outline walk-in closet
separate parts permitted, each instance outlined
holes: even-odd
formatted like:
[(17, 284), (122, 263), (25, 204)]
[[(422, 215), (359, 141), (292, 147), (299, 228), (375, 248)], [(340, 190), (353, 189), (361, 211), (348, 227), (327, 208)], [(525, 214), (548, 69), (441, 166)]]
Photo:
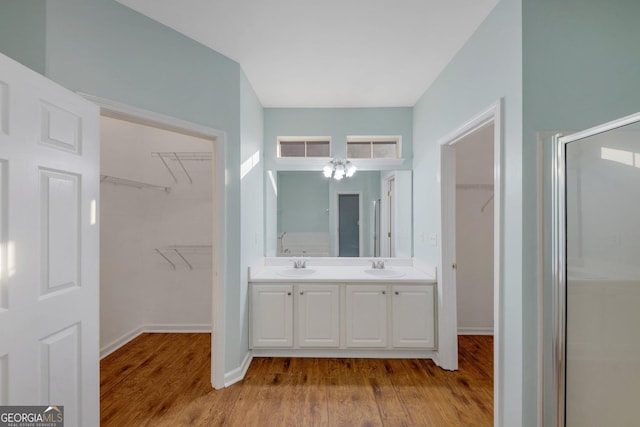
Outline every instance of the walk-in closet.
[(210, 331), (211, 319), (212, 271), (212, 141), (116, 118), (102, 116), (101, 125), (100, 272), (100, 349), (103, 357), (142, 332), (173, 332)]

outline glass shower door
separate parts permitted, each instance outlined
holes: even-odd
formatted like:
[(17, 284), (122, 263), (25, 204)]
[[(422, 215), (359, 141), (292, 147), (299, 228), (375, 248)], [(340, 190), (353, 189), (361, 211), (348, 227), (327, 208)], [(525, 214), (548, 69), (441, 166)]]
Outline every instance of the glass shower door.
[(564, 233), (566, 246), (558, 251), (565, 264), (559, 266), (559, 302), (564, 305), (559, 307), (562, 344), (557, 347), (565, 354), (559, 354), (560, 397), (559, 406), (566, 426), (640, 426), (640, 114), (590, 130), (559, 139), (559, 165), (564, 175), (559, 181), (559, 197), (564, 200), (565, 223), (560, 225), (560, 247)]

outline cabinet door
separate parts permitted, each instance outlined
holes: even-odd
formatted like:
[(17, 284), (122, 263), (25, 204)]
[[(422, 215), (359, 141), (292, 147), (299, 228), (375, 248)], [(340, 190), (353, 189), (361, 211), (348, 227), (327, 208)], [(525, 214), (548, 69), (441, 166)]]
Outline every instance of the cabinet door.
[(392, 321), (393, 325), (393, 347), (433, 348), (435, 344), (435, 325), (434, 285), (395, 285), (393, 289)]
[(279, 284), (262, 284), (258, 285), (252, 285), (252, 341), (253, 347), (291, 347), (293, 343), (292, 324), (293, 324), (292, 311), (293, 304), (292, 285)]
[(319, 285), (305, 284), (298, 285), (298, 303), (297, 307), (299, 331), (298, 334), (298, 345), (301, 347), (339, 347), (339, 289), (338, 285), (329, 285), (323, 284)]
[(348, 285), (346, 288), (346, 338), (348, 347), (387, 347), (387, 285)]

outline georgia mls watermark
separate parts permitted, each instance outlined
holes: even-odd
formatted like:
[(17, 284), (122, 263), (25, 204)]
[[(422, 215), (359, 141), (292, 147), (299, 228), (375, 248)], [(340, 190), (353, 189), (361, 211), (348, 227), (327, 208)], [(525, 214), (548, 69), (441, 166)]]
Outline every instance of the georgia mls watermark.
[(0, 406), (0, 427), (64, 427), (64, 406)]

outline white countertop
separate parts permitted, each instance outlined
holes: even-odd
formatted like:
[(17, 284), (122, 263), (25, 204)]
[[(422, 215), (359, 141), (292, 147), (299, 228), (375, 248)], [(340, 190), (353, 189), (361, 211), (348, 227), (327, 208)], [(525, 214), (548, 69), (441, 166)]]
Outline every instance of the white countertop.
[(306, 272), (293, 271), (293, 259), (285, 258), (266, 258), (263, 262), (250, 269), (249, 281), (256, 283), (315, 283), (319, 282), (326, 283), (436, 283), (435, 268), (427, 266), (416, 267), (412, 259), (404, 260), (392, 259), (385, 262), (384, 274), (388, 274), (391, 276), (383, 276), (367, 273), (366, 270), (372, 270), (370, 260), (364, 259), (356, 259), (306, 258)]

